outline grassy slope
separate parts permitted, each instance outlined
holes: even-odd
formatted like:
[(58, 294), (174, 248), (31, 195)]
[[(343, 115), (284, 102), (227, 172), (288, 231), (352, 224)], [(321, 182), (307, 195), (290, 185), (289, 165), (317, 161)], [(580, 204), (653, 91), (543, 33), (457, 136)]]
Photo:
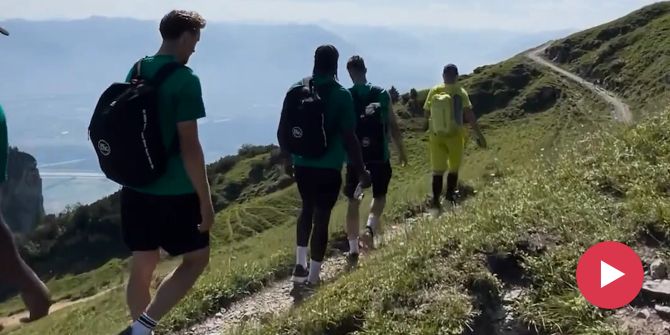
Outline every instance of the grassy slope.
[(670, 100), (670, 77), (667, 72), (670, 65), (670, 2), (665, 1), (645, 7), (619, 19), (570, 36), (555, 43), (548, 50), (549, 59), (555, 59), (570, 69), (591, 80), (601, 80), (608, 89), (615, 91), (627, 99), (630, 104), (638, 111), (654, 111), (663, 110), (663, 106)]
[[(617, 126), (604, 122), (610, 119), (603, 105), (594, 101), (591, 95), (573, 89), (561, 79), (545, 75), (536, 82), (553, 81), (567, 93), (551, 110), (502, 123), (500, 119), (519, 112), (513, 107), (484, 116), (481, 120), (492, 147), (489, 151), (470, 151), (463, 170), (466, 180), (479, 186), (480, 193), (456, 213), (438, 221), (420, 222), (422, 228), (363, 262), (361, 269), (345, 276), (322, 289), (314, 298), (288, 314), (274, 319), (262, 327), (242, 330), (244, 334), (348, 334), (358, 331), (362, 334), (463, 334), (476, 323), (479, 304), (474, 301), (474, 292), (493, 300), (498, 298), (503, 284), (486, 269), (483, 253), (514, 250), (516, 242), (534, 236), (553, 239), (564, 245), (525, 259), (534, 287), (542, 288), (533, 291), (517, 310), (524, 319), (535, 325), (547, 325), (546, 330), (573, 334), (612, 329), (598, 323), (598, 314), (579, 298), (574, 286), (573, 269), (579, 254), (587, 246), (602, 237), (617, 239), (630, 236), (639, 221), (617, 227), (610, 223), (614, 209), (620, 210), (619, 204), (598, 190), (611, 171), (590, 172), (592, 161), (609, 162), (608, 168), (615, 169), (625, 144), (608, 134), (620, 132)], [(481, 334), (491, 334), (492, 329), (480, 329)], [(607, 144), (612, 150), (597, 150)], [(530, 93), (535, 85), (530, 85), (525, 92)], [(575, 153), (573, 147), (582, 148)]]
[[(213, 240), (214, 250), (211, 264), (206, 274), (198, 283), (192, 295), (163, 322), (163, 329), (173, 329), (190, 324), (246, 292), (257, 289), (261, 283), (287, 271), (293, 259), (294, 222), (298, 204), (296, 198), (295, 189), (292, 187), (281, 192), (229, 208), (219, 214)], [(505, 168), (533, 163), (528, 159), (538, 153), (549, 155), (567, 139), (599, 127), (599, 121), (608, 117), (594, 112), (603, 108), (596, 99), (555, 76), (538, 71), (529, 83), (521, 88), (505, 103), (506, 107), (486, 115), (482, 120), (491, 148), (485, 151), (475, 149), (472, 141), (468, 145), (468, 157), (463, 173), (463, 179), (479, 188), (485, 185), (491, 174), (500, 174)], [(89, 334), (94, 333), (105, 334), (124, 325), (125, 315), (122, 291), (117, 290), (109, 296), (56, 313), (45, 319), (15, 331), (10, 334)], [(429, 191), (429, 169), (426, 154), (426, 143), (423, 134), (409, 131), (406, 136), (411, 162), (405, 169), (396, 168), (389, 201), (387, 220), (402, 217), (408, 209), (422, 203)], [(560, 88), (565, 94), (551, 107), (543, 113), (527, 114), (520, 108), (528, 98), (534, 96), (535, 88), (548, 84)], [(472, 88), (505, 75), (526, 61), (515, 59), (508, 62), (493, 66), (465, 81)], [(268, 230), (238, 242), (226, 243), (231, 227), (245, 233), (249, 228), (259, 231), (271, 226)], [(344, 203), (340, 202), (334, 212), (331, 227), (332, 236), (341, 235), (344, 216)], [(102, 314), (91, 307), (101, 305), (104, 300), (107, 311)], [(476, 104), (487, 102), (485, 97), (477, 100)], [(491, 90), (491, 98), (497, 90)]]
[(358, 334), (462, 334), (475, 323), (479, 306), (474, 298), (475, 293), (493, 301), (500, 299), (505, 282), (491, 275), (485, 264), (484, 253), (518, 251), (518, 242), (536, 238), (543, 239), (547, 248), (544, 252), (522, 254), (521, 259), (528, 280), (526, 288), (529, 293), (514, 303), (516, 316), (538, 329), (541, 334), (618, 334), (617, 326), (606, 321), (609, 313), (590, 306), (580, 295), (575, 285), (574, 270), (580, 255), (592, 244), (605, 240), (616, 240), (636, 246), (650, 233), (663, 239), (670, 235), (670, 207), (668, 203), (668, 171), (670, 159), (667, 130), (670, 125), (669, 110), (633, 128), (602, 131), (589, 135), (577, 146), (562, 153), (551, 163), (535, 160), (533, 165), (520, 165), (495, 181), (459, 211), (440, 220), (420, 223), (424, 226), (408, 239), (366, 261), (360, 270), (323, 289), (315, 298), (299, 308), (289, 317), (279, 317), (258, 332), (249, 330), (245, 333), (280, 334), (345, 334), (358, 330)]
[[(282, 210), (285, 214), (292, 209), (285, 207), (295, 205), (295, 201), (285, 201), (283, 196), (286, 192), (280, 191), (269, 196), (260, 206), (257, 201), (252, 201), (245, 206), (233, 205), (227, 213), (222, 213), (218, 219), (220, 223), (214, 233), (214, 238), (226, 241), (241, 240), (253, 234), (282, 223), (287, 219), (287, 215), (281, 216), (275, 215)], [(125, 281), (127, 261), (116, 258), (111, 260), (99, 268), (82, 274), (68, 274), (52, 278), (47, 283), (55, 301), (78, 299), (93, 295), (100, 291), (120, 285)], [(218, 180), (213, 183), (213, 194), (232, 183), (244, 184), (249, 183), (247, 175), (255, 163), (267, 163), (270, 155), (264, 153), (240, 160), (231, 170), (217, 175)], [(268, 168), (266, 174), (268, 178), (262, 182), (246, 187), (240, 187), (244, 191), (239, 197), (238, 202), (244, 202), (251, 198), (247, 196), (245, 192), (260, 192), (276, 181), (274, 169)], [(7, 316), (25, 310), (24, 306), (19, 297), (17, 296), (0, 303), (0, 316)], [(247, 211), (261, 211), (269, 220), (247, 220), (243, 222), (235, 217), (231, 219), (231, 215), (239, 215)], [(174, 261), (166, 260), (164, 265), (159, 268), (161, 275), (166, 273), (174, 266)], [(274, 208), (272, 213), (263, 213), (266, 208)]]

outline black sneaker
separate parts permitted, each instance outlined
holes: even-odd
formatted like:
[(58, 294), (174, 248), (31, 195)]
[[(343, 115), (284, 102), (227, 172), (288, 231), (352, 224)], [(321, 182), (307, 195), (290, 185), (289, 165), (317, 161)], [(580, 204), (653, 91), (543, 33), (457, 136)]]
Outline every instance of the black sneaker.
[(132, 330), (131, 326), (128, 326), (127, 328), (117, 335), (130, 335), (132, 334)]
[(322, 283), (320, 279), (315, 282), (306, 281), (305, 284), (305, 288), (308, 290), (313, 291), (317, 289), (321, 286)]
[(293, 271), (291, 279), (292, 282), (301, 284), (306, 282), (308, 278), (309, 274), (309, 271), (305, 269), (302, 265), (296, 265)]
[(453, 195), (449, 196), (447, 196), (445, 197), (446, 203), (450, 208), (452, 208), (456, 206), (456, 197)]
[(374, 233), (371, 226), (366, 226), (365, 232), (361, 237), (361, 242), (364, 248), (371, 250), (375, 249), (374, 248)]

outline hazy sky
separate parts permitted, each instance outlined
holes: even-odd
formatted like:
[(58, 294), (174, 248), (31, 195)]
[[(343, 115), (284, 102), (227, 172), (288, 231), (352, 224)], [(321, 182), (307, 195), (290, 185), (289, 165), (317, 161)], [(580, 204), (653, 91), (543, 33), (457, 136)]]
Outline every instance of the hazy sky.
[(361, 24), (395, 26), (406, 25), (432, 25), (471, 29), (540, 30), (584, 29), (624, 15), (645, 5), (656, 2), (647, 0), (435, 0), (204, 0), (0, 0), (0, 19), (16, 18), (37, 19), (64, 18), (80, 18), (95, 15), (101, 16), (130, 17), (146, 19), (158, 19), (167, 11), (174, 8), (198, 9), (209, 21), (322, 22), (345, 24)]

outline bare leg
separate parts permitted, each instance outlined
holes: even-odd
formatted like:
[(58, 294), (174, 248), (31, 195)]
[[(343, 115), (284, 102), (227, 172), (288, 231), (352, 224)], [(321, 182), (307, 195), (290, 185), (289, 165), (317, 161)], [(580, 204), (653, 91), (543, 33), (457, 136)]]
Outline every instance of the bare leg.
[[(370, 249), (374, 249), (374, 236), (377, 235), (380, 229), (380, 222), (386, 202), (386, 196), (382, 196), (377, 198), (374, 198), (371, 204), (371, 208), (366, 227), (365, 233), (361, 239), (362, 244), (364, 248)], [(371, 235), (369, 229), (372, 229), (372, 233)]]
[(147, 310), (147, 315), (157, 322), (168, 313), (190, 290), (207, 266), (209, 261), (210, 249), (208, 247), (184, 255), (182, 262), (173, 272), (164, 279), (159, 288), (154, 299)]
[(369, 216), (368, 225), (371, 225), (375, 234), (379, 231), (381, 225), (380, 221), (386, 204), (386, 198), (387, 197), (383, 196), (378, 198), (373, 199), (371, 206), (370, 214)]
[(137, 320), (146, 309), (151, 301), (150, 291), (153, 274), (160, 259), (160, 255), (159, 250), (150, 251), (134, 252), (131, 261), (131, 269), (126, 292), (126, 297), (132, 319)]
[(347, 212), (346, 219), (346, 229), (347, 235), (349, 240), (357, 240), (359, 236), (360, 224), (360, 210), (359, 212), (360, 205), (360, 201), (356, 199), (349, 199)]

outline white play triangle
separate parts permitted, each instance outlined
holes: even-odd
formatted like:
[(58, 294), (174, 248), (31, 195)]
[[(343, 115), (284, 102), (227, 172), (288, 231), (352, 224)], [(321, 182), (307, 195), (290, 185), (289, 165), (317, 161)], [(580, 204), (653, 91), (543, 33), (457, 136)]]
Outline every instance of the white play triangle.
[(608, 285), (624, 276), (626, 274), (606, 263), (601, 260), (600, 263), (600, 289)]

